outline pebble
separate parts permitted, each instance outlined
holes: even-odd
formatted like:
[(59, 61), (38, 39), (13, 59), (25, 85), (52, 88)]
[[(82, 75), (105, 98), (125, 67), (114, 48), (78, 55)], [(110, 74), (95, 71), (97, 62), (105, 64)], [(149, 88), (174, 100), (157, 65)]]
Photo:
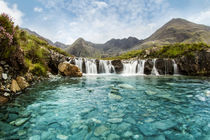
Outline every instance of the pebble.
[(28, 139), (31, 140), (40, 140), (40, 136), (39, 135), (35, 135), (33, 136), (32, 136)]
[(210, 97), (210, 90), (206, 90), (205, 93), (206, 96), (209, 97)]
[(2, 73), (2, 78), (5, 80), (7, 80), (8, 77), (6, 73)]

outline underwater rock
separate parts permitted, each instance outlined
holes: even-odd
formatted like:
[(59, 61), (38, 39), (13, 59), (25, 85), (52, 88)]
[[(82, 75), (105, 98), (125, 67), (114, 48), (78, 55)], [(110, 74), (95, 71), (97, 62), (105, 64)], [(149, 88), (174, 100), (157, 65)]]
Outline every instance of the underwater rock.
[(119, 123), (123, 121), (123, 119), (121, 118), (111, 118), (113, 119), (108, 119), (108, 122), (113, 123)]
[(123, 98), (119, 95), (115, 95), (117, 94), (115, 94), (109, 93), (109, 96), (108, 94), (109, 98), (113, 99), (120, 100)]
[(68, 138), (69, 137), (61, 134), (59, 134), (55, 137), (61, 140), (67, 140)]
[(30, 118), (20, 118), (18, 119), (14, 122), (16, 126), (20, 126), (27, 122), (29, 119)]
[(99, 136), (105, 134), (108, 130), (109, 132), (109, 128), (105, 127), (107, 126), (102, 125), (98, 127), (97, 127), (94, 132), (95, 137), (96, 136)]
[(107, 140), (116, 140), (120, 139), (120, 136), (116, 134), (109, 134), (107, 138)]
[(1, 96), (0, 97), (0, 105), (2, 105), (8, 102), (8, 98)]
[(119, 84), (118, 86), (121, 88), (133, 90), (135, 89), (132, 85), (126, 84)]

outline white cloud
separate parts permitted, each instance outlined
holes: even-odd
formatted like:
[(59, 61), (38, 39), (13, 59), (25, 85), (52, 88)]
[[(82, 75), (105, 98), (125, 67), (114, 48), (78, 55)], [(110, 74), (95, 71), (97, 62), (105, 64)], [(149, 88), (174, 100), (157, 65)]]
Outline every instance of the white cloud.
[(34, 7), (34, 11), (37, 12), (42, 12), (44, 10), (42, 8), (38, 7)]
[(5, 13), (12, 17), (13, 21), (16, 22), (14, 23), (20, 25), (22, 24), (22, 20), (23, 14), (18, 8), (17, 4), (13, 4), (12, 6), (9, 6), (8, 3), (3, 0), (0, 0), (0, 13)]
[(202, 11), (199, 13), (188, 18), (189, 20), (194, 22), (200, 24), (210, 25), (210, 9), (207, 10), (203, 11)]

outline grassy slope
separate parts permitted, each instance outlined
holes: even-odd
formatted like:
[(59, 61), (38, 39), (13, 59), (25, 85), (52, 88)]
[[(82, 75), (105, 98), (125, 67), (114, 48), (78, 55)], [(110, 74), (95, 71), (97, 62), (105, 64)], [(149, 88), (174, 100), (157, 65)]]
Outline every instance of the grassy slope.
[(196, 52), (208, 49), (210, 46), (206, 44), (202, 43), (185, 44), (183, 43), (177, 43), (175, 44), (162, 46), (158, 47), (154, 47), (146, 49), (135, 50), (127, 52), (119, 56), (107, 58), (105, 58), (110, 60), (117, 59), (123, 59), (140, 58), (173, 58), (180, 57), (186, 55), (188, 55), (193, 56), (195, 53)]
[(17, 39), (18, 43), (24, 52), (24, 56), (26, 65), (29, 69), (29, 71), (36, 75), (40, 75), (45, 76), (47, 72), (48, 68), (46, 62), (49, 56), (49, 50), (53, 50), (53, 51), (57, 52), (66, 56), (69, 56), (66, 52), (59, 48), (54, 47), (48, 44), (47, 41), (44, 40), (34, 35), (32, 35), (26, 32), (27, 31), (17, 30)]

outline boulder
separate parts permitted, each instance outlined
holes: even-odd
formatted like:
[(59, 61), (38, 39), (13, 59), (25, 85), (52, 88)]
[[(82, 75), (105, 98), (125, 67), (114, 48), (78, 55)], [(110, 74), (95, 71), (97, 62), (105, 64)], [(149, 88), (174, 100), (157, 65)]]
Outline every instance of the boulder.
[(144, 74), (149, 75), (151, 74), (153, 67), (153, 63), (152, 59), (147, 59), (149, 60), (146, 60), (144, 67)]
[(26, 81), (30, 83), (33, 82), (33, 77), (32, 73), (26, 73), (25, 76)]
[(62, 73), (60, 74), (64, 76), (77, 77), (81, 77), (82, 75), (82, 74), (77, 66), (67, 63), (60, 63), (58, 66), (59, 72)]
[(159, 74), (162, 75), (168, 74), (172, 75), (174, 72), (173, 65), (173, 61), (168, 59), (157, 59), (155, 65), (156, 68)]
[(13, 79), (12, 82), (10, 89), (11, 91), (15, 93), (21, 91), (21, 90), (16, 80)]
[(2, 105), (8, 102), (8, 98), (1, 96), (0, 97), (0, 105)]
[(16, 79), (16, 80), (18, 84), (21, 89), (22, 90), (28, 87), (29, 87), (29, 83), (26, 81), (24, 77), (18, 76)]
[(122, 73), (123, 69), (123, 65), (121, 61), (122, 60), (115, 60), (111, 61), (111, 62), (114, 67), (117, 74), (118, 74)]

